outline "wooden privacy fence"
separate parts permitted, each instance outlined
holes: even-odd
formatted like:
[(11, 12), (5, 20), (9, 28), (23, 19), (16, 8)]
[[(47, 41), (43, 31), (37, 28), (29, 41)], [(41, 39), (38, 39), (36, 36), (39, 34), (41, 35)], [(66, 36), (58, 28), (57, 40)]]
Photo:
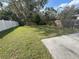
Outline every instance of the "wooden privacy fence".
[(0, 20), (0, 31), (2, 31), (10, 28), (15, 27), (19, 25), (18, 22), (9, 20), (10, 21), (4, 20)]

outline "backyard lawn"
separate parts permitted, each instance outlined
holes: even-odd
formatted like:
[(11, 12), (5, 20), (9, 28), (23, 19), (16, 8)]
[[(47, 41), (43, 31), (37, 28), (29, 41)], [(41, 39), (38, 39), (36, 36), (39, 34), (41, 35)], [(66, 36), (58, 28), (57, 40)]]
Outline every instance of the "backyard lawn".
[(21, 27), (13, 28), (9, 30), (5, 31), (1, 33), (0, 34), (0, 59), (51, 59), (51, 56), (50, 55), (43, 45), (40, 40), (41, 38), (41, 36), (38, 30), (36, 29), (38, 28), (34, 28), (27, 26), (23, 27)]
[(52, 59), (50, 54), (45, 47), (41, 41), (41, 39), (55, 36), (62, 35), (63, 33), (66, 34), (74, 32), (75, 31), (71, 31), (71, 29), (69, 30), (65, 29), (64, 31), (60, 30), (56, 30), (56, 28), (52, 26), (37, 26), (39, 27), (35, 26), (37, 27), (29, 26), (25, 26), (21, 27), (18, 27), (7, 30), (0, 33), (0, 59)]

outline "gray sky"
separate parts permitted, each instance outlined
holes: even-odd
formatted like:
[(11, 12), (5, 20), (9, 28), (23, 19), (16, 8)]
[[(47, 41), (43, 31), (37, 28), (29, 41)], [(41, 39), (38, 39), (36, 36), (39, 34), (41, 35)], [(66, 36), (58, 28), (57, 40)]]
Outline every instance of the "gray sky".
[(0, 2), (6, 2), (10, 0), (8, 0), (0, 0)]
[(7, 1), (10, 1), (8, 0), (0, 0), (0, 3), (1, 1), (4, 7), (8, 6), (8, 5)]

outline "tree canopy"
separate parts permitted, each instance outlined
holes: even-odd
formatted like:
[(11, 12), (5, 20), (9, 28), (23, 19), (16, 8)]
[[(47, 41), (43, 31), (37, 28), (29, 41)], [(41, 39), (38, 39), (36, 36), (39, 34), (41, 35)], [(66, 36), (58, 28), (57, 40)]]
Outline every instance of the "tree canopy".
[(66, 6), (62, 12), (58, 15), (61, 20), (68, 19), (72, 19), (72, 18), (76, 13), (77, 15), (77, 11), (75, 10), (77, 10), (74, 5), (72, 6)]
[(47, 0), (10, 0), (9, 8), (10, 8), (12, 12), (16, 14), (18, 18), (26, 18), (34, 12), (38, 11), (42, 8), (44, 7), (44, 6), (47, 2)]

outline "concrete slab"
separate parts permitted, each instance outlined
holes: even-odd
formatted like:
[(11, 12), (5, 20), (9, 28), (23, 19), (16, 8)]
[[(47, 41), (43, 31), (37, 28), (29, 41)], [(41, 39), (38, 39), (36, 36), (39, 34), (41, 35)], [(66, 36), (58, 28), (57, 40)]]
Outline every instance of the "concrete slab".
[(56, 37), (45, 39), (42, 40), (42, 41), (47, 48), (54, 59), (79, 59), (79, 33), (75, 33), (75, 34), (64, 35), (62, 36)]

